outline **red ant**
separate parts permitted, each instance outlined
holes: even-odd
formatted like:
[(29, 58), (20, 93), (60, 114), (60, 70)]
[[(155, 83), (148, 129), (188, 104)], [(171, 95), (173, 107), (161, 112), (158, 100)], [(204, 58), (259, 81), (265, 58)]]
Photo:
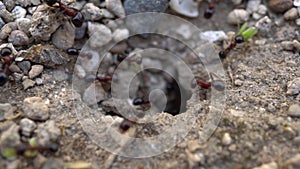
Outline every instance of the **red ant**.
[(224, 50), (219, 52), (219, 56), (222, 58), (226, 58), (226, 57), (229, 53), (237, 44), (242, 43), (245, 41), (243, 37), (241, 36), (236, 36), (229, 46)]
[(97, 77), (97, 80), (100, 82), (110, 82), (112, 79), (113, 78), (109, 75), (103, 75), (105, 76), (101, 76)]
[(205, 9), (204, 14), (204, 18), (208, 19), (212, 17), (215, 11), (215, 0), (211, 0), (210, 4), (209, 4), (208, 8)]
[(61, 11), (68, 16), (72, 17), (71, 21), (72, 21), (73, 24), (77, 27), (81, 27), (84, 21), (84, 17), (80, 11), (79, 13), (76, 9), (72, 8), (69, 7), (61, 2), (62, 1), (56, 0), (44, 0), (45, 3), (47, 3), (47, 5), (52, 6), (50, 7), (54, 6), (54, 4), (58, 3), (59, 7)]
[(9, 68), (12, 63), (13, 63), (13, 59), (10, 56), (12, 53), (11, 49), (7, 47), (4, 48), (0, 50), (2, 51), (0, 53), (3, 58), (1, 59), (3, 60), (2, 71), (0, 74), (0, 86), (2, 86), (7, 82), (9, 74), (10, 74)]
[(220, 91), (224, 91), (226, 86), (225, 85), (223, 81), (218, 79), (214, 79), (213, 77), (213, 73), (211, 74), (212, 80), (212, 82), (208, 82), (201, 79), (195, 79), (195, 81), (194, 82), (199, 86), (205, 89), (210, 89), (212, 87), (217, 90)]

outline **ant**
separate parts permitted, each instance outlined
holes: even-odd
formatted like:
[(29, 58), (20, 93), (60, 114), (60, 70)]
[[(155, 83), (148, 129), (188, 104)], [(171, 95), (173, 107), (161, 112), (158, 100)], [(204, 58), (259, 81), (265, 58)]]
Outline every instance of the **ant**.
[(244, 23), (237, 34), (234, 39), (228, 47), (224, 50), (219, 52), (219, 56), (224, 59), (225, 58), (226, 58), (229, 53), (236, 45), (244, 42), (248, 40), (254, 36), (257, 32), (257, 29), (255, 27), (251, 27), (247, 29), (246, 30), (247, 24), (248, 23)]
[(104, 75), (102, 76), (98, 76), (97, 79), (99, 82), (110, 82), (113, 78), (109, 75)]
[(212, 17), (215, 11), (215, 0), (211, 0), (209, 5), (208, 8), (205, 9), (204, 14), (204, 18), (209, 19)]
[(224, 59), (229, 53), (236, 45), (244, 42), (245, 41), (243, 37), (241, 36), (236, 36), (232, 42), (230, 44), (225, 50), (219, 52), (219, 56)]
[(199, 78), (194, 80), (193, 83), (195, 83), (202, 88), (206, 89), (210, 89), (212, 87), (217, 90), (220, 91), (224, 91), (226, 86), (225, 85), (223, 81), (219, 79), (215, 79), (214, 76), (219, 77), (216, 74), (212, 73), (211, 74), (212, 82), (208, 82)]
[(13, 59), (10, 56), (12, 53), (11, 49), (7, 47), (6, 47), (2, 49), (1, 49), (0, 53), (3, 61), (2, 70), (2, 72), (0, 74), (0, 86), (2, 86), (8, 81), (8, 77), (10, 74), (9, 68), (12, 63), (13, 63)]
[(58, 6), (62, 12), (68, 16), (72, 17), (71, 21), (75, 26), (76, 27), (81, 27), (84, 21), (84, 17), (81, 12), (80, 12), (73, 8), (71, 8), (61, 2), (62, 1), (56, 0), (44, 0), (44, 2), (48, 5), (52, 7), (53, 6), (56, 4), (58, 4)]

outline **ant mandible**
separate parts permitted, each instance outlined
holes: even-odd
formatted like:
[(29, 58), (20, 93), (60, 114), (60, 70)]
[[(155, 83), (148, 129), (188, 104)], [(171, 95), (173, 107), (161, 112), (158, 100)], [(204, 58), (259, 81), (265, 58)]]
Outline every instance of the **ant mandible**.
[(73, 26), (80, 27), (81, 27), (84, 21), (84, 17), (81, 12), (80, 12), (73, 8), (71, 8), (61, 2), (62, 1), (56, 0), (44, 0), (44, 2), (48, 5), (52, 7), (56, 4), (58, 4), (58, 6), (62, 12), (68, 16), (72, 17), (71, 22), (75, 25)]

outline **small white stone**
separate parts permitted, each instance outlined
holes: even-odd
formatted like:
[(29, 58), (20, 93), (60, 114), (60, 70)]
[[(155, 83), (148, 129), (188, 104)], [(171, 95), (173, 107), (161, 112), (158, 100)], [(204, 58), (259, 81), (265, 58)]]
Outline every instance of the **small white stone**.
[(127, 29), (116, 29), (113, 33), (113, 35), (112, 35), (115, 42), (119, 42), (128, 38), (129, 34), (129, 30)]
[(258, 14), (265, 15), (266, 14), (268, 9), (267, 8), (265, 5), (261, 4), (258, 6), (257, 12)]
[(185, 1), (179, 0), (171, 0), (170, 3), (170, 7), (176, 12), (187, 17), (189, 17), (194, 18), (199, 16), (199, 8), (198, 10), (199, 3), (194, 1), (195, 0), (183, 0)]
[(278, 169), (278, 166), (276, 162), (272, 162), (270, 163), (264, 164), (258, 167), (252, 168), (255, 169)]
[(293, 3), (294, 6), (299, 7), (300, 5), (300, 0), (294, 0)]
[(106, 0), (106, 8), (110, 11), (114, 13), (115, 15), (121, 18), (125, 17), (125, 11), (122, 4), (121, 0)]
[(222, 138), (222, 144), (225, 145), (230, 145), (232, 143), (232, 139), (229, 133), (225, 133)]
[(292, 8), (290, 9), (284, 13), (284, 19), (287, 20), (294, 20), (298, 18), (298, 12), (297, 8)]
[(249, 14), (246, 10), (242, 9), (235, 9), (228, 14), (228, 18), (227, 19), (228, 23), (235, 25), (237, 24), (241, 24), (245, 22), (249, 19)]
[(295, 20), (295, 22), (299, 27), (300, 25), (300, 18), (299, 18)]
[(204, 40), (206, 40), (210, 42), (222, 41), (223, 40), (227, 38), (227, 36), (225, 32), (223, 31), (208, 31), (200, 33), (200, 38)]
[(41, 65), (33, 65), (30, 71), (29, 72), (29, 78), (32, 79), (38, 76), (43, 72), (43, 68), (45, 68)]
[(26, 9), (23, 8), (19, 6), (16, 6), (12, 11), (12, 12), (14, 19), (18, 19), (23, 18), (25, 17), (27, 12)]

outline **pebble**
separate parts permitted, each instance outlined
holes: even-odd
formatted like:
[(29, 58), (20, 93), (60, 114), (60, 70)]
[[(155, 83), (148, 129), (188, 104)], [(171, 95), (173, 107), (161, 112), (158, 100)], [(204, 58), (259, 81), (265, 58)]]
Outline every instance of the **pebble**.
[(31, 3), (36, 6), (41, 4), (41, 1), (39, 0), (31, 0)]
[(296, 25), (300, 26), (300, 18), (299, 18), (298, 19), (297, 18), (295, 22), (296, 24)]
[(8, 42), (12, 43), (15, 46), (24, 46), (29, 44), (29, 38), (23, 31), (17, 30), (13, 30), (15, 31), (12, 31), (8, 39)]
[(17, 73), (21, 73), (21, 70), (16, 64), (12, 63), (14, 64), (10, 65), (9, 70), (14, 73), (16, 72)]
[(300, 5), (300, 0), (294, 0), (293, 3), (294, 6), (299, 7)]
[(227, 19), (228, 23), (231, 24), (235, 25), (237, 24), (241, 24), (245, 22), (249, 19), (249, 14), (246, 10), (242, 9), (235, 9), (229, 13)]
[(17, 19), (24, 18), (25, 17), (27, 12), (26, 9), (25, 9), (20, 6), (16, 6), (12, 11), (12, 14), (15, 20)]
[(42, 146), (47, 146), (54, 142), (56, 142), (59, 137), (61, 133), (60, 129), (57, 126), (55, 122), (56, 121), (50, 120), (38, 126), (36, 133), (37, 133), (37, 143)]
[(97, 23), (93, 23), (89, 22), (88, 25), (88, 33), (90, 37), (89, 44), (92, 48), (96, 49), (105, 45), (111, 41), (112, 39), (112, 34), (111, 30), (104, 25), (102, 24)]
[(184, 16), (194, 18), (199, 16), (199, 2), (195, 2), (194, 0), (187, 0), (183, 1), (179, 0), (171, 0), (170, 2), (170, 6), (172, 10), (173, 10), (179, 14), (183, 15)]
[(1, 133), (0, 140), (0, 149), (2, 149), (8, 147), (14, 147), (20, 144), (20, 138), (19, 131), (20, 127), (17, 124), (13, 123), (9, 128)]
[(60, 26), (58, 30), (52, 35), (52, 42), (57, 48), (61, 49), (66, 50), (74, 45), (75, 35), (75, 28), (70, 22), (66, 22), (65, 24)]
[(82, 12), (83, 16), (84, 16), (85, 20), (90, 21), (95, 21), (99, 20), (103, 18), (103, 14), (100, 8), (96, 6), (92, 3), (86, 3), (81, 12)]
[(232, 143), (232, 139), (229, 133), (224, 133), (223, 137), (222, 138), (222, 144), (225, 145), (230, 145)]
[(49, 109), (45, 102), (42, 98), (38, 97), (29, 97), (24, 99), (22, 108), (24, 112), (24, 113), (28, 118), (33, 120), (44, 121), (48, 119), (50, 115), (49, 113)]
[(0, 121), (2, 121), (6, 120), (14, 115), (13, 114), (13, 113), (15, 109), (11, 104), (7, 103), (0, 103)]
[(300, 90), (300, 78), (295, 78), (295, 79), (289, 82), (287, 86), (287, 95), (294, 95), (299, 94)]
[(7, 10), (10, 11), (16, 6), (14, 5), (16, 5), (14, 0), (3, 0), (4, 5), (5, 5)]
[(300, 154), (298, 154), (293, 157), (289, 159), (285, 162), (284, 161), (284, 166), (289, 169), (299, 169), (300, 167)]
[(53, 77), (56, 81), (60, 82), (65, 80), (68, 79), (68, 76), (66, 72), (64, 71), (66, 70), (60, 69), (56, 69), (58, 70), (53, 70)]
[(30, 72), (29, 70), (29, 78), (32, 79), (33, 79), (38, 76), (43, 72), (44, 67), (41, 65), (33, 65), (31, 68)]
[(31, 24), (31, 20), (27, 18), (19, 18), (21, 19), (17, 19), (16, 21), (18, 28), (18, 30), (22, 31), (29, 35), (30, 35), (30, 31), (29, 31)]
[(5, 23), (2, 19), (1, 17), (0, 19), (0, 30), (5, 24)]
[(80, 78), (84, 78), (86, 75), (86, 73), (82, 66), (78, 65), (75, 65), (74, 71), (76, 75)]
[(128, 46), (126, 42), (124, 41), (119, 43), (118, 43), (111, 48), (110, 52), (118, 54), (120, 54), (124, 52), (126, 51), (124, 50), (126, 50)]
[(22, 83), (24, 91), (25, 90), (27, 90), (29, 88), (33, 87), (35, 85), (35, 81), (29, 79), (25, 79)]
[(144, 1), (138, 0), (125, 0), (124, 5), (125, 12), (127, 15), (136, 13), (149, 12), (165, 12), (169, 5), (169, 1), (167, 0), (142, 0)]
[(31, 0), (16, 0), (16, 4), (18, 4), (22, 6), (22, 7), (26, 7), (31, 5)]
[(247, 4), (246, 9), (250, 14), (257, 11), (258, 8), (261, 2), (261, 0), (249, 0)]
[(264, 164), (258, 167), (254, 167), (253, 169), (278, 169), (278, 166), (276, 162), (272, 162), (270, 163)]
[(50, 160), (49, 158), (45, 164), (42, 169), (61, 169), (65, 168), (64, 164), (63, 164), (62, 160), (58, 159), (50, 158)]
[(272, 27), (272, 20), (267, 16), (266, 16), (262, 18), (256, 22), (255, 26), (257, 29), (260, 35), (266, 36), (270, 34), (270, 31)]
[(17, 63), (17, 64), (20, 69), (21, 69), (24, 74), (28, 74), (28, 73), (31, 68), (31, 63), (28, 61), (24, 61)]
[(110, 11), (114, 13), (114, 14), (120, 18), (124, 18), (126, 14), (125, 13), (125, 9), (123, 7), (121, 0), (106, 0), (106, 8)]
[(298, 104), (294, 104), (290, 106), (288, 110), (288, 115), (292, 117), (300, 117), (300, 105)]
[(34, 158), (33, 163), (34, 168), (42, 168), (45, 164), (47, 160), (48, 159), (41, 154), (39, 154)]
[(291, 0), (270, 0), (268, 4), (269, 7), (273, 12), (278, 13), (282, 13), (293, 7), (293, 1)]
[(0, 39), (4, 40), (5, 39), (9, 36), (12, 31), (12, 28), (7, 24), (5, 25), (1, 28), (0, 35)]
[(290, 20), (294, 20), (298, 18), (298, 12), (297, 8), (292, 8), (290, 9), (284, 13), (284, 19), (290, 21)]
[(79, 161), (77, 162), (75, 162), (67, 163), (66, 166), (67, 169), (92, 169), (92, 164), (87, 162)]
[(234, 5), (238, 5), (241, 4), (242, 0), (231, 0)]
[(227, 38), (227, 36), (225, 32), (223, 31), (208, 31), (204, 32), (202, 32), (200, 33), (200, 37), (203, 41), (204, 40), (211, 42), (221, 41)]
[(129, 36), (129, 30), (127, 29), (117, 29), (113, 32), (112, 37), (113, 35), (113, 39), (115, 42), (119, 42), (128, 38)]
[(36, 85), (42, 85), (43, 83), (43, 79), (41, 78), (36, 78), (35, 81)]
[(21, 134), (27, 137), (30, 137), (33, 132), (37, 127), (36, 123), (33, 121), (27, 118), (23, 118), (20, 122)]
[(98, 102), (102, 101), (107, 98), (106, 93), (103, 88), (101, 84), (102, 83), (92, 83), (85, 91), (83, 95), (83, 100), (86, 104), (91, 105), (97, 104)]
[(8, 11), (5, 9), (1, 9), (0, 12), (0, 17), (7, 23), (11, 22), (15, 19), (14, 18), (13, 14)]
[(75, 39), (78, 40), (84, 38), (87, 30), (87, 24), (85, 21), (81, 27), (76, 27), (75, 32)]

